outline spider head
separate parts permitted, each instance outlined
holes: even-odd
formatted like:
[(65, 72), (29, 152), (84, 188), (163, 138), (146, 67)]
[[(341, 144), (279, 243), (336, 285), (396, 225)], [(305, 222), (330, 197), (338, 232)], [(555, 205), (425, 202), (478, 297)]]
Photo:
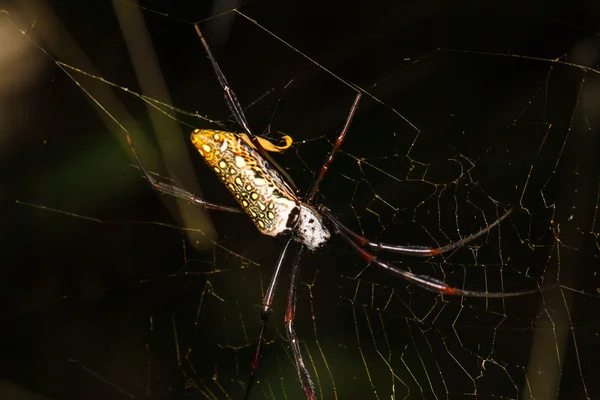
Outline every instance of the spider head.
[(315, 251), (330, 239), (330, 233), (325, 226), (321, 217), (317, 211), (312, 207), (306, 204), (300, 203), (300, 210), (298, 220), (294, 229), (296, 240), (307, 246), (311, 251)]

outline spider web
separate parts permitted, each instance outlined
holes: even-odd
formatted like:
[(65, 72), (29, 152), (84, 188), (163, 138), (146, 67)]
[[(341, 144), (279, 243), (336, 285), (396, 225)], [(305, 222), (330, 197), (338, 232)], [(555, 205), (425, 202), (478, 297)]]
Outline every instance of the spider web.
[[(295, 324), (303, 353), (320, 398), (398, 399), (403, 398), (597, 398), (598, 299), (600, 176), (597, 133), (597, 40), (593, 10), (559, 3), (524, 2), (482, 3), (373, 3), (249, 2), (233, 12), (234, 4), (188, 6), (150, 1), (99, 5), (22, 3), (2, 19), (2, 173), (2, 219), (5, 230), (2, 260), (3, 389), (5, 398), (94, 398), (242, 398), (259, 327), (259, 306), (282, 242), (259, 234), (246, 217), (213, 212), (209, 214), (156, 195), (132, 165), (122, 129), (130, 132), (145, 164), (153, 171), (216, 203), (234, 204), (230, 196), (186, 142), (192, 126), (235, 129), (216, 79), (191, 24), (212, 17), (201, 26), (222, 68), (242, 102), (254, 132), (277, 141), (284, 133), (294, 137), (292, 149), (276, 157), (306, 192), (339, 132), (355, 95), (354, 84), (366, 91), (345, 142), (316, 197), (348, 226), (370, 238), (396, 244), (443, 245), (477, 231), (513, 206), (516, 211), (489, 235), (442, 257), (423, 260), (381, 253), (380, 259), (461, 288), (484, 291), (522, 291), (558, 282), (559, 286), (537, 295), (502, 299), (454, 298), (424, 291), (365, 263), (338, 237), (323, 250), (303, 258)], [(289, 276), (284, 273), (277, 292), (253, 398), (303, 399), (282, 322)]]

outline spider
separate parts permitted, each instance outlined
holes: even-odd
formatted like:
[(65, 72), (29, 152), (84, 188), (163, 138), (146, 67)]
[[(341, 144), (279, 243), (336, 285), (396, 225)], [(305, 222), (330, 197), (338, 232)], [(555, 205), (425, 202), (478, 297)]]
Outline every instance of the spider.
[(457, 248), (487, 233), (511, 214), (511, 209), (483, 229), (460, 240), (441, 247), (408, 246), (373, 242), (347, 228), (328, 208), (313, 201), (321, 183), (333, 161), (336, 152), (340, 149), (360, 101), (362, 92), (358, 91), (340, 134), (321, 168), (318, 176), (306, 196), (302, 196), (290, 176), (274, 161), (265, 148), (263, 140), (252, 133), (240, 104), (219, 66), (197, 24), (195, 29), (222, 88), (228, 106), (243, 133), (239, 134), (209, 129), (197, 129), (190, 134), (192, 142), (209, 167), (213, 170), (239, 203), (242, 208), (220, 205), (206, 201), (187, 191), (171, 184), (156, 180), (144, 167), (128, 133), (127, 139), (134, 158), (141, 172), (156, 191), (183, 199), (200, 208), (247, 214), (262, 234), (275, 237), (284, 236), (288, 238), (280, 253), (262, 302), (260, 317), (260, 329), (244, 399), (249, 399), (262, 354), (262, 347), (270, 309), (283, 265), (292, 241), (301, 243), (294, 257), (285, 315), (285, 328), (302, 389), (307, 399), (316, 399), (315, 388), (302, 356), (294, 327), (297, 282), (301, 255), (305, 248), (315, 252), (329, 241), (332, 231), (340, 235), (367, 263), (376, 265), (399, 277), (427, 290), (448, 295), (493, 298), (504, 298), (536, 293), (541, 289), (515, 292), (487, 292), (468, 290), (450, 286), (432, 277), (416, 274), (378, 259), (372, 252), (384, 251), (420, 257), (433, 257)]

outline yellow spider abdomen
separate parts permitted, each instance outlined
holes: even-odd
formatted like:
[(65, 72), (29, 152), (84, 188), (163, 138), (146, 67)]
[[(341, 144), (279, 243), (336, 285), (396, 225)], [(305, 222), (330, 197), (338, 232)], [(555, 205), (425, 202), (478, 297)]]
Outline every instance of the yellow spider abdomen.
[(259, 153), (246, 142), (243, 137), (230, 132), (206, 129), (197, 129), (191, 133), (191, 141), (210, 168), (215, 172), (254, 223), (261, 233), (271, 236), (276, 236), (288, 231), (296, 221), (299, 213), (298, 199), (277, 171), (268, 164)]

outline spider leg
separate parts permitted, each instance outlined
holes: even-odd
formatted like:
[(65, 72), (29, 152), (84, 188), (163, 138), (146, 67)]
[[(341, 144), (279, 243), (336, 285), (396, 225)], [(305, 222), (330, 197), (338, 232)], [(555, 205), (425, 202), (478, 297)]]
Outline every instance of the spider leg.
[(539, 293), (544, 290), (556, 286), (555, 284), (542, 288), (530, 290), (514, 292), (489, 292), (466, 290), (450, 286), (439, 280), (423, 275), (418, 275), (406, 270), (394, 266), (385, 262), (381, 261), (375, 256), (361, 247), (350, 238), (345, 232), (340, 229), (336, 226), (338, 233), (358, 252), (361, 257), (371, 264), (374, 264), (394, 274), (427, 290), (434, 292), (450, 295), (468, 297), (499, 298), (522, 296), (530, 294)]
[(336, 141), (334, 146), (328, 156), (321, 169), (317, 179), (314, 183), (311, 189), (307, 198), (306, 202), (310, 203), (312, 201), (318, 190), (320, 183), (324, 177), (327, 172), (333, 161), (334, 156), (341, 146), (345, 138), (348, 129), (355, 113), (362, 95), (360, 91), (355, 98), (354, 102), (347, 117), (345, 124)]
[(297, 251), (292, 269), (292, 273), (288, 295), (288, 300), (286, 310), (285, 321), (286, 331), (292, 351), (298, 374), (305, 396), (307, 400), (316, 400), (315, 388), (309, 373), (303, 360), (296, 333), (293, 325), (295, 317), (296, 293), (298, 278), (300, 259), (304, 246), (301, 246)]
[(421, 246), (387, 244), (378, 242), (373, 242), (366, 238), (355, 233), (334, 217), (329, 211), (324, 211), (328, 218), (338, 229), (342, 231), (355, 242), (362, 246), (366, 246), (377, 251), (381, 250), (413, 256), (422, 257), (430, 257), (442, 254), (455, 249), (468, 243), (483, 235), (488, 233), (510, 215), (513, 210), (510, 209), (495, 221), (479, 231), (474, 233), (455, 242), (450, 243), (444, 246), (436, 248)]
[(242, 213), (243, 211), (236, 207), (226, 206), (220, 205), (202, 200), (192, 193), (173, 185), (158, 181), (149, 173), (143, 165), (137, 153), (130, 136), (128, 132), (126, 137), (130, 148), (136, 162), (139, 168), (155, 190), (162, 193), (188, 201), (195, 206), (206, 209), (211, 209), (235, 213)]
[(194, 24), (196, 32), (206, 52), (221, 86), (229, 108), (238, 124), (242, 127), (244, 131), (248, 136), (254, 146), (268, 162), (272, 164), (277, 170), (286, 180), (296, 193), (299, 194), (299, 190), (288, 173), (276, 163), (267, 151), (263, 148), (258, 139), (251, 131), (241, 105), (237, 97), (231, 88), (225, 76), (219, 66), (200, 30), (198, 24)]
[(251, 390), (259, 364), (262, 353), (262, 347), (264, 339), (264, 334), (267, 326), (270, 308), (274, 297), (276, 287), (279, 279), (282, 266), (290, 244), (294, 240), (291, 236), (287, 241), (279, 256), (272, 276), (262, 302), (260, 328), (257, 345), (252, 363), (252, 368), (250, 377), (246, 389), (244, 399), (248, 399), (250, 395)]

